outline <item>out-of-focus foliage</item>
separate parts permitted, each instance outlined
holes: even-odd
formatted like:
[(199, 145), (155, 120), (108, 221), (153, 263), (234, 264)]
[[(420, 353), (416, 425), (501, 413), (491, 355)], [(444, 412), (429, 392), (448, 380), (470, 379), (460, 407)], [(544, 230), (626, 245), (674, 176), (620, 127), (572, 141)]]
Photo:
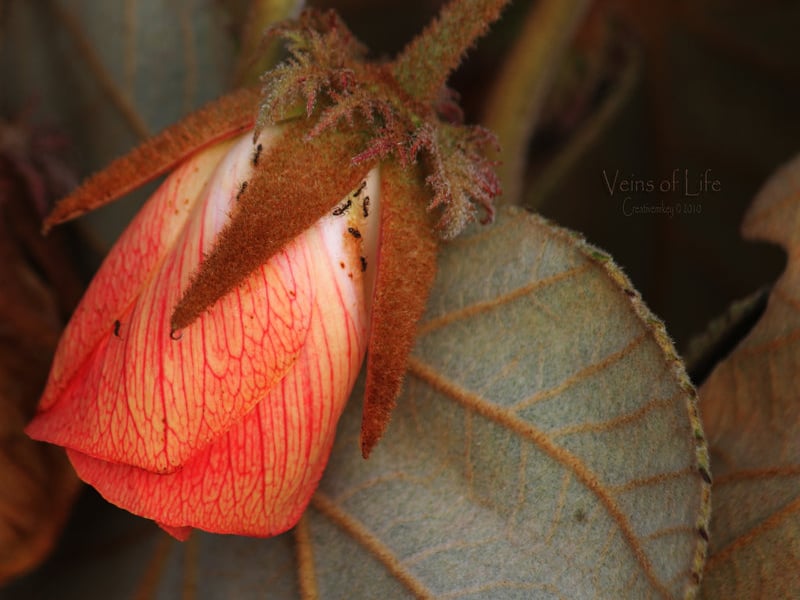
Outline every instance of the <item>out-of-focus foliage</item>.
[[(144, 139), (227, 90), (231, 82), (234, 57), (234, 23), (222, 3), (209, 0), (171, 2), (167, 0), (131, 0), (123, 2), (95, 2), (91, 0), (48, 0), (41, 2), (4, 2), (0, 14), (0, 77), (4, 83), (0, 97), (0, 110), (9, 112), (31, 107), (38, 119), (58, 127), (72, 142), (71, 164), (84, 176), (100, 169)], [(100, 247), (105, 249), (135, 213), (138, 202), (118, 203), (106, 213), (88, 217), (87, 222)]]
[[(539, 220), (517, 213), (496, 227), (454, 244), (442, 258), (440, 285), (428, 308), (433, 323), (446, 312), (465, 317), (423, 331), (396, 418), (371, 462), (361, 463), (356, 449), (357, 403), (345, 418), (330, 472), (300, 529), (266, 542), (200, 535), (184, 546), (170, 541), (157, 530), (88, 498), (64, 548), (44, 570), (9, 589), (10, 596), (110, 597), (123, 590), (138, 597), (309, 596), (337, 597), (344, 584), (357, 597), (381, 588), (389, 598), (429, 592), (473, 597), (575, 595), (591, 588), (610, 598), (631, 577), (625, 597), (646, 597), (655, 590), (679, 598), (697, 580), (706, 514), (691, 448), (701, 433), (687, 430), (693, 421), (679, 377), (660, 374), (677, 387), (668, 401), (655, 394), (657, 365), (674, 365), (655, 321), (642, 326), (639, 297), (603, 258)], [(800, 6), (795, 2), (595, 0), (564, 54), (554, 53), (549, 91), (536, 115), (522, 185), (525, 201), (559, 223), (579, 231), (614, 255), (681, 347), (726, 305), (776, 278), (782, 259), (777, 249), (742, 243), (737, 233), (744, 210), (768, 174), (797, 151), (800, 127), (795, 111), (800, 94)], [(74, 163), (84, 175), (229, 86), (248, 8), (245, 2), (138, 0), (100, 4), (86, 0), (0, 3), (0, 107), (8, 113), (27, 105), (66, 130), (75, 144)], [(754, 589), (789, 598), (797, 583), (785, 562), (796, 555), (797, 454), (790, 442), (798, 416), (790, 318), (775, 317), (782, 302), (797, 295), (790, 264), (758, 329), (704, 387), (720, 511), (714, 517), (706, 596), (746, 597)], [(441, 2), (394, 0), (320, 0), (312, 5), (338, 8), (351, 28), (379, 56), (396, 52), (434, 15)], [(471, 122), (481, 115), (503, 55), (513, 47), (533, 1), (519, 0), (453, 77)], [(541, 265), (587, 265), (581, 276), (563, 280), (555, 300), (542, 290), (519, 294), (492, 313), (483, 309), (543, 279)], [(90, 228), (107, 245), (136, 207), (124, 202), (100, 215)], [(652, 351), (651, 362), (605, 361), (640, 336), (638, 351)], [(512, 420), (506, 405), (522, 389), (538, 400)], [(671, 422), (680, 433), (631, 457), (631, 449), (665, 436)], [(773, 408), (780, 436), (754, 427)], [(471, 288), (447, 278), (476, 276)], [(766, 234), (792, 249), (791, 236)], [(566, 450), (576, 461), (558, 461)]]
[[(57, 588), (62, 598), (129, 597), (146, 588), (156, 598), (175, 597), (188, 579), (200, 598), (228, 597), (257, 574), (251, 597), (265, 593), (277, 598), (297, 598), (293, 580), (326, 598), (482, 597), (511, 598), (527, 595), (580, 597), (592, 592), (608, 598), (662, 595), (680, 598), (696, 588), (705, 548), (708, 510), (707, 457), (695, 410), (693, 391), (662, 329), (608, 257), (570, 234), (518, 209), (504, 211), (493, 228), (464, 236), (441, 253), (439, 274), (410, 364), (407, 386), (385, 437), (366, 463), (359, 456), (360, 386), (356, 390), (341, 424), (330, 466), (296, 536), (258, 542), (198, 533), (185, 547), (142, 528), (143, 538), (117, 545), (102, 537), (116, 552), (105, 557), (101, 596), (91, 585), (96, 563), (75, 564), (64, 570), (64, 556), (39, 578), (20, 583), (18, 595), (46, 596)], [(211, 558), (235, 556), (232, 561), (209, 568)], [(289, 566), (298, 572), (292, 580), (284, 574)]]
[(0, 121), (0, 585), (39, 563), (53, 546), (78, 488), (78, 481), (62, 449), (30, 440), (22, 431), (34, 412), (64, 320), (81, 293), (81, 283), (65, 254), (65, 240), (58, 236), (45, 240), (39, 234), (40, 219), (55, 195), (64, 193), (73, 177), (57, 156), (58, 146), (63, 147), (63, 138), (54, 133), (35, 129), (21, 117), (14, 122)]
[(791, 598), (800, 595), (800, 490), (800, 399), (796, 376), (800, 369), (800, 315), (800, 267), (796, 250), (800, 236), (800, 158), (796, 158), (778, 172), (765, 186), (748, 212), (743, 229), (745, 237), (782, 244), (789, 257), (787, 268), (772, 289), (767, 308), (758, 324), (729, 357), (714, 370), (700, 390), (705, 425), (711, 443), (714, 484), (714, 511), (711, 523), (711, 550), (702, 591), (705, 598)]

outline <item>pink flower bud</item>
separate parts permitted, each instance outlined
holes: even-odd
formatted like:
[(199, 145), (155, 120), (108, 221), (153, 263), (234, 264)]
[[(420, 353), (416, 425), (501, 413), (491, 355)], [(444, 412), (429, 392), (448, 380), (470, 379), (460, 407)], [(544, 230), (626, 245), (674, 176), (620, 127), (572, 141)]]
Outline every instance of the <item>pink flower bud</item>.
[[(295, 525), (315, 489), (328, 458), (338, 420), (358, 374), (366, 349), (377, 237), (378, 177), (375, 171), (329, 215), (301, 234), (181, 332), (170, 332), (170, 313), (233, 211), (251, 173), (258, 148), (248, 136), (218, 144), (191, 157), (174, 170), (133, 221), (106, 258), (61, 339), (37, 416), (26, 429), (32, 437), (64, 446), (78, 474), (112, 503), (157, 522), (176, 537), (185, 538), (192, 529), (263, 537), (278, 534)], [(258, 142), (265, 149), (277, 135), (275, 130), (265, 130)]]

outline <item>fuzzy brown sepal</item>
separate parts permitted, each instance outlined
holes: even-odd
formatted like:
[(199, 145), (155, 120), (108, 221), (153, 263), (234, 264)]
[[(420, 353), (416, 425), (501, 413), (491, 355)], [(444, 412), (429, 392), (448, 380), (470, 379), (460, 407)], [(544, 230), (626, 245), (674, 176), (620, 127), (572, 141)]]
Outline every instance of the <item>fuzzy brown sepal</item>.
[[(393, 158), (408, 168), (421, 160), (427, 171), (425, 182), (433, 188), (433, 194), (419, 199), (439, 217), (436, 229), (445, 240), (454, 237), (483, 210), (482, 222), (492, 221), (492, 199), (501, 193), (499, 182), (483, 151), (494, 139), (484, 130), (459, 124), (461, 113), (450, 91), (443, 87), (447, 69), (428, 73), (437, 80), (435, 93), (418, 95), (419, 88), (400, 78), (397, 63), (378, 64), (366, 61), (363, 47), (334, 13), (308, 10), (296, 21), (281, 25), (272, 31), (287, 38), (291, 58), (263, 76), (263, 96), (256, 131), (265, 124), (282, 122), (301, 103), (305, 104), (305, 114), (313, 123), (307, 134), (309, 139), (331, 129), (356, 125), (368, 132), (364, 149), (352, 157), (355, 163)], [(464, 17), (463, 7), (446, 9), (442, 23), (459, 15), (474, 25), (466, 36), (458, 39), (462, 45), (486, 29), (488, 22), (475, 24), (472, 17)], [(486, 18), (495, 18), (504, 2), (492, 1), (485, 6)], [(438, 42), (429, 40), (421, 46), (410, 45), (419, 53), (424, 48), (437, 48)], [(452, 48), (453, 57), (465, 51)], [(407, 60), (408, 55), (405, 51), (397, 61)]]
[(481, 219), (482, 224), (492, 223), (494, 216), (493, 199), (501, 194), (501, 185), (494, 169), (494, 163), (485, 156), (484, 150), (487, 146), (497, 148), (497, 140), (491, 132), (479, 126), (449, 125), (442, 124), (437, 128), (425, 127), (420, 129), (417, 135), (417, 142), (427, 150), (427, 156), (432, 165), (426, 181), (434, 190), (434, 196), (428, 206), (429, 210), (441, 208), (441, 215), (437, 227), (443, 239), (453, 239), (475, 216), (479, 204), (483, 209), (484, 215)]
[(423, 100), (434, 100), (444, 85), (448, 76), (457, 68), (467, 51), (477, 39), (486, 33), (490, 24), (496, 20), (509, 0), (454, 0), (445, 5), (439, 15), (410, 43), (406, 47), (394, 62), (394, 68), (398, 82), (412, 95)]
[(431, 218), (425, 207), (429, 195), (416, 168), (407, 169), (390, 162), (382, 166), (381, 183), (381, 238), (368, 353), (366, 388), (362, 418), (361, 441), (362, 455), (366, 458), (384, 433), (401, 388), (408, 358), (416, 336), (416, 325), (423, 313), (435, 276), (438, 245)]
[(325, 215), (365, 177), (374, 163), (353, 165), (350, 159), (363, 144), (361, 135), (355, 132), (341, 133), (332, 131), (310, 140), (305, 139), (309, 123), (304, 120), (289, 122), (280, 136), (261, 157), (246, 188), (239, 197), (236, 209), (227, 225), (221, 231), (210, 254), (204, 260), (172, 314), (171, 325), (174, 331), (189, 325), (220, 298), (234, 289), (278, 251)]
[(298, 95), (305, 101), (306, 116), (310, 117), (316, 106), (319, 95), (324, 92), (330, 95), (346, 94), (354, 82), (354, 65), (363, 65), (367, 49), (353, 35), (335, 11), (305, 10), (298, 19), (282, 22), (269, 29), (266, 34), (267, 39), (277, 37), (284, 39), (291, 58), (263, 75), (263, 97), (254, 133), (256, 138), (265, 124), (283, 121), (288, 117), (287, 112), (294, 108), (295, 101)]
[(257, 107), (260, 99), (257, 89), (247, 88), (236, 91), (209, 104), (145, 142), (126, 155), (114, 161), (105, 169), (89, 178), (71, 194), (59, 202), (44, 223), (44, 232), (57, 225), (105, 205), (168, 171), (189, 156), (213, 144), (247, 130), (253, 126)]

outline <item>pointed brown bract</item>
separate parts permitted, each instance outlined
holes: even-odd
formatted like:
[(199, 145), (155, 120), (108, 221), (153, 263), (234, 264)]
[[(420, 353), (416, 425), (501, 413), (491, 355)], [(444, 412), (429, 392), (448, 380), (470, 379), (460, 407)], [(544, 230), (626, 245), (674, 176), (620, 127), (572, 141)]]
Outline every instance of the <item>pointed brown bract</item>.
[(381, 182), (381, 231), (379, 259), (368, 350), (367, 378), (362, 420), (361, 441), (362, 455), (366, 458), (385, 431), (401, 387), (409, 355), (416, 336), (416, 325), (423, 313), (436, 271), (437, 237), (433, 231), (432, 219), (426, 208), (430, 195), (415, 169), (402, 168), (391, 161), (382, 167)]
[(406, 46), (394, 63), (394, 69), (398, 82), (412, 96), (419, 100), (430, 101), (435, 99), (449, 76), (458, 66), (467, 50), (474, 44), (475, 40), (484, 35), (492, 22), (496, 20), (509, 0), (453, 0), (443, 7), (439, 15), (427, 26), (425, 30)]
[(171, 169), (188, 156), (221, 140), (245, 131), (253, 126), (260, 97), (257, 89), (245, 88), (216, 100), (142, 144), (126, 155), (114, 161), (105, 169), (89, 178), (71, 194), (59, 202), (43, 224), (45, 232), (53, 226), (75, 218), (85, 213), (105, 205)]
[(351, 132), (343, 133), (331, 131), (310, 139), (306, 136), (309, 126), (308, 121), (302, 120), (289, 123), (270, 148), (264, 150), (250, 179), (240, 195), (237, 209), (231, 216), (231, 220), (219, 234), (213, 249), (201, 265), (174, 311), (171, 320), (172, 328), (177, 331), (191, 324), (201, 313), (234, 288), (289, 242), (310, 227), (330, 210), (365, 177), (373, 165), (369, 162), (352, 166), (351, 159), (363, 145), (360, 134)]

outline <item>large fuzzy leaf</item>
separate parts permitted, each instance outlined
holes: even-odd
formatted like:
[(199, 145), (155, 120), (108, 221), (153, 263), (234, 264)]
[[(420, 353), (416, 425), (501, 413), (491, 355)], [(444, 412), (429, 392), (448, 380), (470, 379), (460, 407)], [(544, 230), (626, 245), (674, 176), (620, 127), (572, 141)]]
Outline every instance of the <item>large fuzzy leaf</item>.
[[(113, 550), (126, 558), (84, 561), (21, 583), (16, 591), (35, 595), (57, 586), (60, 598), (125, 597), (144, 590), (142, 597), (169, 598), (189, 589), (195, 598), (298, 597), (297, 585), (324, 598), (485, 597), (684, 597), (696, 588), (705, 552), (708, 491), (705, 445), (695, 412), (694, 393), (660, 323), (651, 315), (607, 256), (570, 234), (519, 210), (502, 211), (497, 224), (448, 245), (440, 257), (439, 273), (410, 365), (405, 388), (386, 434), (367, 462), (359, 454), (360, 404), (352, 401), (342, 419), (330, 466), (305, 518), (292, 536), (260, 541), (198, 534), (185, 545), (161, 540), (150, 528), (133, 549), (124, 542)], [(93, 577), (102, 577), (102, 585), (93, 587)], [(300, 574), (287, 576), (289, 565)]]
[(607, 257), (571, 235), (521, 211), (507, 211), (495, 226), (451, 244), (440, 259), (439, 274), (410, 364), (406, 388), (384, 439), (365, 465), (352, 460), (350, 448), (358, 437), (352, 418), (343, 420), (331, 464), (308, 517), (317, 586), (322, 597), (337, 597), (352, 584), (354, 597), (386, 585), (388, 597), (418, 594), (440, 597), (622, 597), (683, 596), (696, 585), (703, 554), (708, 495), (705, 449), (694, 409), (694, 396), (659, 322), (650, 315)]

